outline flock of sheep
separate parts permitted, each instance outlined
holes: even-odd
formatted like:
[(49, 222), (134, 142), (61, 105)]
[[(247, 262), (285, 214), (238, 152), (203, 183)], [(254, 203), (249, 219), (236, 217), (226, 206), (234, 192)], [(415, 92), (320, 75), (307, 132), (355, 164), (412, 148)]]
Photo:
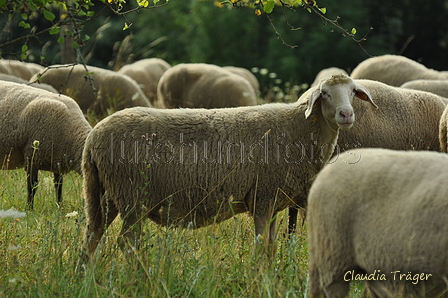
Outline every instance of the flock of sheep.
[[(338, 68), (329, 68), (319, 73), (311, 87), (294, 104), (277, 103), (258, 105), (259, 85), (252, 73), (244, 69), (203, 64), (180, 64), (172, 67), (162, 59), (144, 59), (115, 72), (90, 66), (55, 65), (45, 69), (35, 64), (4, 60), (0, 64), (0, 127), (4, 136), (0, 151), (3, 169), (25, 168), (27, 173), (28, 207), (32, 208), (40, 170), (53, 172), (57, 201), (62, 202), (62, 175), (73, 170), (83, 175), (83, 194), (87, 219), (81, 262), (89, 262), (108, 226), (120, 213), (123, 223), (118, 242), (124, 253), (128, 254), (127, 246), (138, 247), (143, 217), (161, 225), (202, 226), (223, 221), (239, 213), (247, 212), (253, 217), (256, 235), (262, 235), (262, 248), (271, 258), (276, 252), (276, 214), (289, 207), (289, 231), (294, 232), (299, 209), (307, 217), (309, 249), (309, 297), (346, 297), (350, 281), (365, 280), (364, 295), (374, 297), (442, 297), (448, 289), (448, 238), (447, 234), (448, 206), (445, 168), (448, 164), (447, 146), (448, 130), (448, 73), (429, 69), (403, 56), (386, 55), (367, 59), (356, 67), (350, 75)], [(95, 115), (93, 129), (85, 115)]]

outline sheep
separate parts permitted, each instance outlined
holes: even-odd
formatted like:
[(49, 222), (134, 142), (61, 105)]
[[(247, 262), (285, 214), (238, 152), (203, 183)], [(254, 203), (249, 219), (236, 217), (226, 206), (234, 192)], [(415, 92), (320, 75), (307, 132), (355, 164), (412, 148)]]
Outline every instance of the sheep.
[(349, 74), (344, 70), (336, 67), (330, 67), (328, 68), (322, 69), (316, 76), (312, 84), (311, 83), (311, 87), (317, 86), (321, 80), (326, 78), (332, 75), (341, 73), (347, 75)]
[(447, 291), (448, 261), (447, 249), (448, 245), (448, 189), (445, 184), (448, 179), (448, 156), (442, 153), (423, 151), (399, 151), (369, 148), (351, 150), (333, 158), (317, 176), (310, 190), (308, 206), (309, 290), (309, 297), (344, 297), (348, 294), (350, 280), (365, 280), (365, 292), (372, 297), (437, 297)]
[(156, 104), (157, 98), (157, 86), (160, 79), (164, 72), (172, 66), (162, 59), (156, 58), (149, 58), (147, 59), (143, 59), (130, 64), (124, 66), (118, 70), (118, 74), (119, 73), (129, 76), (139, 84), (152, 105)]
[(439, 95), (443, 97), (448, 98), (448, 80), (415, 80), (407, 82), (400, 86), (401, 88), (419, 90), (433, 93)]
[(271, 255), (275, 252), (276, 223), (275, 218), (276, 213), (294, 203), (297, 194), (302, 192), (311, 177), (317, 173), (323, 163), (330, 157), (339, 129), (350, 129), (355, 117), (351, 104), (355, 97), (372, 102), (368, 90), (362, 86), (355, 84), (348, 76), (334, 76), (324, 81), (310, 93), (309, 102), (288, 104), (276, 103), (258, 106), (216, 109), (177, 109), (131, 108), (120, 111), (108, 117), (96, 125), (87, 139), (83, 154), (83, 192), (87, 222), (84, 238), (82, 261), (86, 262), (93, 254), (105, 230), (120, 212), (123, 223), (118, 242), (123, 250), (127, 238), (131, 245), (136, 245), (140, 232), (142, 218), (147, 217), (158, 224), (200, 227), (225, 220), (239, 213), (248, 212), (254, 217), (255, 235), (265, 235), (261, 238), (265, 252)]
[(400, 86), (406, 82), (418, 79), (439, 80), (447, 79), (441, 72), (431, 69), (426, 68), (424, 65), (403, 56), (395, 55), (384, 55), (376, 57), (369, 58), (360, 63), (353, 71), (350, 76), (354, 79), (366, 79), (379, 81), (392, 86)]
[(257, 96), (260, 94), (260, 85), (258, 80), (254, 74), (250, 71), (246, 69), (241, 67), (229, 66), (223, 66), (223, 68), (233, 73), (241, 76), (247, 80), (251, 85), (255, 91)]
[(0, 87), (2, 91), (0, 95), (0, 129), (3, 135), (0, 151), (0, 155), (3, 170), (15, 169), (24, 167), (27, 174), (28, 201), (28, 208), (32, 209), (38, 182), (38, 171), (43, 170), (53, 172), (57, 201), (62, 203), (62, 174), (73, 170), (81, 174), (81, 159), (85, 140), (91, 128), (75, 101), (68, 97), (25, 85), (0, 80)]
[[(362, 85), (369, 90), (373, 100), (377, 104), (378, 110), (362, 101), (356, 101), (352, 104), (357, 115), (357, 122), (351, 130), (340, 132), (334, 155), (355, 147), (385, 148), (397, 150), (423, 150), (440, 151), (439, 132), (439, 123), (445, 108), (448, 103), (447, 99), (431, 93), (420, 91), (390, 86), (380, 82), (368, 80), (354, 80), (356, 84)], [(295, 230), (298, 213), (297, 208), (289, 208), (289, 216), (288, 233), (292, 234)], [(303, 209), (301, 213), (302, 223), (305, 217)], [(302, 201), (307, 197), (308, 192), (304, 192)]]
[(247, 80), (242, 77), (220, 67), (215, 65), (198, 63), (199, 64), (191, 64), (179, 64), (168, 69), (162, 76), (159, 82), (157, 93), (159, 105), (168, 108), (176, 108), (180, 107), (189, 108), (218, 108), (244, 106), (257, 105), (257, 97), (255, 91)]
[[(151, 107), (151, 104), (137, 83), (129, 77), (112, 71), (92, 66), (76, 65), (68, 65), (54, 65), (45, 69), (31, 78), (30, 82), (38, 82), (50, 84), (60, 92), (74, 99), (79, 105), (82, 111), (86, 114), (93, 112), (94, 116), (99, 120), (114, 112), (128, 107), (139, 106)], [(93, 80), (89, 80), (88, 74)]]
[(35, 63), (18, 61), (19, 60), (12, 60), (0, 59), (0, 73), (8, 74), (13, 75), (20, 78), (25, 80), (29, 80), (33, 75), (43, 69), (44, 67)]
[(54, 93), (58, 93), (58, 91), (52, 86), (48, 84), (40, 83), (42, 84), (34, 83), (29, 83), (29, 81), (25, 80), (13, 75), (8, 74), (0, 73), (0, 80), (13, 82), (22, 84), (26, 84), (30, 86), (49, 91)]

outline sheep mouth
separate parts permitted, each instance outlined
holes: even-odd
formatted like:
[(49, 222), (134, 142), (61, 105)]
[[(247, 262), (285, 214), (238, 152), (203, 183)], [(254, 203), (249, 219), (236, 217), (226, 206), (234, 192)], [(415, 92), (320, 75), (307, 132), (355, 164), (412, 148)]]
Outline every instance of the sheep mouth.
[(353, 126), (353, 122), (339, 122), (338, 125), (340, 129), (347, 130), (351, 128)]

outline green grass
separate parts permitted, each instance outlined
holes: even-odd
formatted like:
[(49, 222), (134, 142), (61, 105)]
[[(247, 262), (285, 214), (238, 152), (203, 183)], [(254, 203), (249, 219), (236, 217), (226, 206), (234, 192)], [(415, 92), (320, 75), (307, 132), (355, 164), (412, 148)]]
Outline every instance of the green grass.
[[(147, 220), (144, 226), (143, 244), (136, 257), (144, 264), (143, 269), (136, 266), (126, 260), (115, 242), (122, 222), (118, 218), (107, 231), (93, 265), (81, 273), (74, 273), (80, 251), (85, 221), (81, 192), (83, 179), (76, 174), (65, 175), (63, 194), (64, 200), (62, 207), (56, 204), (51, 174), (41, 171), (39, 188), (36, 195), (34, 209), (21, 218), (0, 218), (0, 297), (230, 297), (304, 297), (307, 272), (307, 251), (306, 228), (302, 228), (290, 239), (284, 236), (286, 229), (286, 210), (279, 215), (278, 251), (275, 259), (271, 263), (255, 252), (253, 222), (247, 214), (239, 215), (223, 223), (195, 230), (159, 227)], [(26, 194), (25, 171), (0, 171), (0, 209), (6, 210), (12, 208), (24, 212), (26, 204)]]

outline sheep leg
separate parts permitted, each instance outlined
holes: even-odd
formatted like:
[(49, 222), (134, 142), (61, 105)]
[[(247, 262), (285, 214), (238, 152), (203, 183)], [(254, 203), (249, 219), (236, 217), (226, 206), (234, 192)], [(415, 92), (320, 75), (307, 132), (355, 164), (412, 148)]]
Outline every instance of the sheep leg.
[(27, 178), (27, 188), (28, 192), (27, 207), (28, 209), (32, 210), (34, 205), (34, 197), (37, 190), (38, 182), (38, 169), (37, 165), (31, 165), (30, 167), (29, 163), (26, 168)]
[(123, 218), (123, 223), (122, 228), (120, 234), (118, 238), (118, 243), (120, 248), (129, 260), (134, 256), (133, 251), (139, 247), (139, 242), (141, 231), (141, 219), (136, 215), (139, 213), (129, 212)]
[(62, 193), (63, 177), (61, 174), (55, 173), (54, 174), (54, 180), (53, 178), (56, 194), (57, 202), (59, 205), (62, 201)]
[[(268, 212), (263, 213), (265, 214), (259, 215), (255, 215), (254, 218), (255, 228), (255, 232), (256, 236), (263, 240), (262, 243), (263, 247), (262, 248), (267, 255), (271, 258), (275, 256), (276, 250), (276, 242), (275, 244), (277, 234), (276, 233), (276, 216), (275, 218), (276, 213)], [(269, 230), (268, 228), (269, 225)]]
[(84, 250), (83, 254), (81, 257), (83, 263), (87, 263), (88, 261), (93, 255), (105, 231), (108, 227), (118, 215), (118, 210), (112, 202), (109, 200), (107, 206), (103, 206), (97, 205), (95, 209), (86, 209), (87, 217), (87, 225), (84, 236), (84, 242), (83, 246)]
[(289, 209), (288, 207), (288, 235), (292, 235), (296, 231), (296, 227), (298, 214), (298, 209), (294, 207), (290, 207)]

